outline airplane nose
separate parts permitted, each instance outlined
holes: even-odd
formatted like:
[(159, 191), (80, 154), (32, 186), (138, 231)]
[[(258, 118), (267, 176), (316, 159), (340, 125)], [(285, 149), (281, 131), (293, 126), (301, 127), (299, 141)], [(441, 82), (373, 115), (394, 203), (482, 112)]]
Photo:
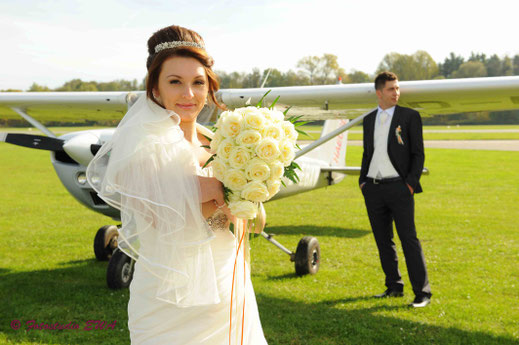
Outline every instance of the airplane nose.
[(73, 159), (77, 162), (82, 165), (87, 166), (94, 156), (91, 150), (91, 145), (99, 143), (99, 137), (91, 133), (85, 133), (73, 137), (65, 142), (63, 146), (64, 151)]

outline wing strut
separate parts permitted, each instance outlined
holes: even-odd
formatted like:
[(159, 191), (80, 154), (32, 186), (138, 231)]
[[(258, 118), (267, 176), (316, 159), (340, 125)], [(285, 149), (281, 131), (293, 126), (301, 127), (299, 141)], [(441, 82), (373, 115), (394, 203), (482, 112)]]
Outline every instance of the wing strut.
[(47, 128), (42, 124), (27, 114), (26, 115), (25, 111), (19, 108), (16, 107), (10, 108), (17, 113), (26, 120), (33, 126), (41, 131), (49, 137), (56, 138), (56, 135), (53, 133)]
[(340, 134), (359, 123), (363, 118), (376, 109), (374, 108), (344, 125), (331, 132), (323, 137), (320, 138), (314, 142), (306, 146), (302, 149), (296, 152), (295, 159), (305, 154), (323, 144), (332, 139), (336, 136)]

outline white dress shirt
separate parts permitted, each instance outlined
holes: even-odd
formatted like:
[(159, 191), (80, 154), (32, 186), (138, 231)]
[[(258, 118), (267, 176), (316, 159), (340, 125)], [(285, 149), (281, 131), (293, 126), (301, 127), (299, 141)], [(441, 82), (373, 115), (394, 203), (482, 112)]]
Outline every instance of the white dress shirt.
[(398, 173), (390, 161), (387, 148), (389, 131), (395, 108), (394, 106), (383, 111), (379, 106), (375, 121), (374, 136), (374, 152), (369, 167), (367, 177), (380, 179), (381, 178), (388, 178), (399, 177)]

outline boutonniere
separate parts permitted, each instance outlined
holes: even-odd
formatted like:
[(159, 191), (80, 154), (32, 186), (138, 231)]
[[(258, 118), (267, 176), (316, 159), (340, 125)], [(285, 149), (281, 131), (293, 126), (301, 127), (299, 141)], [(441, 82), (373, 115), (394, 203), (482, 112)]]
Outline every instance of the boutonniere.
[(404, 145), (404, 143), (402, 139), (401, 134), (402, 130), (400, 125), (396, 128), (395, 132), (397, 139), (397, 140), (400, 145)]

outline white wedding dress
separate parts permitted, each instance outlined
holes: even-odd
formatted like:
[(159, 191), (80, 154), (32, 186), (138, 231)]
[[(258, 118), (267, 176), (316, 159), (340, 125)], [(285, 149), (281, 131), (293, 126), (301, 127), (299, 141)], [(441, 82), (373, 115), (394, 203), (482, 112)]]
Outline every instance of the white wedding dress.
[[(240, 312), (235, 314), (230, 328), (231, 291), (233, 284), (233, 273), (237, 248), (237, 242), (232, 232), (218, 224), (219, 213), (215, 213), (208, 221), (215, 236), (210, 242), (216, 275), (218, 292), (220, 303), (202, 306), (180, 307), (156, 298), (158, 279), (136, 261), (134, 275), (130, 287), (130, 299), (128, 307), (129, 327), (132, 344), (144, 345), (203, 344), (213, 345), (236, 344), (241, 344), (241, 313), (243, 304), (243, 293), (232, 302)], [(249, 265), (245, 263), (245, 306), (243, 332), (243, 344), (254, 345), (267, 344), (262, 330), (254, 292), (251, 282)], [(242, 250), (236, 262), (244, 264)], [(209, 171), (200, 169), (199, 175), (208, 175)], [(145, 251), (145, 240), (140, 248)], [(239, 268), (236, 273), (238, 276)]]
[(106, 203), (120, 210), (122, 226), (119, 230), (118, 245), (123, 252), (137, 260), (130, 288), (130, 299), (128, 307), (129, 327), (132, 344), (167, 345), (180, 344), (234, 345), (238, 344), (261, 345), (266, 343), (261, 326), (254, 293), (251, 283), (249, 266), (243, 255), (243, 245), (237, 255), (238, 242), (230, 231), (218, 224), (217, 213), (206, 222), (200, 211), (200, 189), (197, 175), (210, 177), (210, 169), (201, 169), (179, 126), (180, 116), (159, 106), (142, 95), (129, 110), (108, 142), (104, 144), (89, 165), (86, 174), (89, 183)]

